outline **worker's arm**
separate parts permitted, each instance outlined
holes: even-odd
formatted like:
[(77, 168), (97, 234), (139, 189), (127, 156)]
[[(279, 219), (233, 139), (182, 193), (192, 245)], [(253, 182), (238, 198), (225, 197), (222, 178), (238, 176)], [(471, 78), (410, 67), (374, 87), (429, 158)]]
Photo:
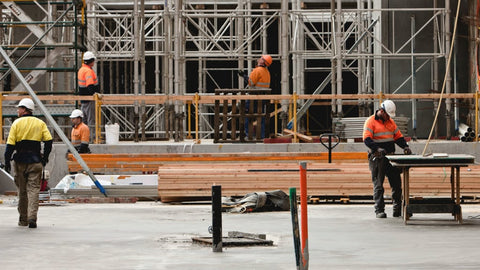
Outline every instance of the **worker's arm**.
[(42, 157), (42, 161), (41, 161), (43, 166), (45, 166), (48, 162), (49, 159), (48, 159), (52, 149), (53, 140), (49, 140), (44, 142), (44, 149)]
[(259, 74), (258, 69), (254, 69), (251, 73), (249, 77), (249, 78), (248, 82), (249, 86), (255, 86), (259, 80)]
[(408, 155), (412, 154), (412, 152), (407, 143), (405, 139), (403, 138), (405, 137), (402, 137), (398, 139), (394, 142), (404, 150), (404, 154)]
[(87, 88), (88, 90), (88, 94), (89, 92), (92, 96), (95, 93), (99, 93), (99, 89), (98, 85), (88, 85)]
[(395, 143), (400, 147), (403, 149), (406, 149), (404, 148), (408, 147), (408, 145), (404, 137), (400, 137), (399, 139), (395, 140)]
[(249, 78), (247, 73), (246, 73), (242, 70), (238, 70), (238, 75), (244, 79), (244, 87), (247, 87), (249, 83)]
[(4, 152), (5, 164), (5, 172), (6, 170), (9, 174), (11, 170), (11, 158), (13, 153), (15, 149), (15, 145), (7, 144), (6, 147), (5, 154)]
[(90, 153), (88, 145), (89, 144), (81, 143), (79, 147), (77, 149), (78, 153)]
[(365, 145), (369, 148), (370, 148), (372, 152), (378, 151), (377, 150), (379, 147), (377, 143), (375, 143), (371, 137), (366, 137), (364, 140)]
[(365, 122), (364, 127), (363, 136), (363, 140), (366, 146), (370, 149), (371, 149), (371, 152), (375, 152), (379, 147), (379, 145), (378, 144), (374, 142), (372, 138), (374, 133), (373, 128), (373, 123), (374, 119), (375, 118), (371, 117)]

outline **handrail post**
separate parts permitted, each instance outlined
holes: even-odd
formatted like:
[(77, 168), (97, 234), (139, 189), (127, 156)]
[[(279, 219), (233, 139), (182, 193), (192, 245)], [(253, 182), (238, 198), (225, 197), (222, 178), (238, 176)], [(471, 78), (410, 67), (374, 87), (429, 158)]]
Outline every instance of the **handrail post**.
[(475, 141), (478, 142), (478, 120), (479, 115), (478, 114), (479, 106), (478, 101), (479, 103), (479, 94), (477, 90), (475, 93)]
[(187, 116), (188, 114), (187, 118), (188, 134), (186, 138), (188, 139), (192, 139), (191, 130), (191, 109), (192, 101), (188, 100), (187, 101), (187, 112), (188, 110)]
[(307, 108), (306, 115), (306, 135), (310, 136), (311, 134), (309, 129), (310, 127), (309, 123), (310, 121), (310, 116), (309, 111)]
[(200, 138), (199, 137), (199, 103), (200, 97), (198, 93), (199, 92), (196, 92), (194, 97), (195, 107), (195, 128), (196, 136), (195, 143), (200, 144), (201, 142)]
[(293, 114), (294, 124), (293, 128), (294, 134), (294, 142), (296, 143), (298, 142), (297, 133), (297, 102), (298, 96), (296, 92), (294, 92), (293, 95)]
[(95, 106), (95, 143), (98, 144), (100, 143), (101, 123), (101, 108), (102, 102), (100, 97), (98, 93), (96, 93), (94, 94)]
[(276, 135), (278, 131), (278, 121), (277, 106), (279, 102), (278, 100), (274, 100), (274, 127), (275, 129), (274, 134)]

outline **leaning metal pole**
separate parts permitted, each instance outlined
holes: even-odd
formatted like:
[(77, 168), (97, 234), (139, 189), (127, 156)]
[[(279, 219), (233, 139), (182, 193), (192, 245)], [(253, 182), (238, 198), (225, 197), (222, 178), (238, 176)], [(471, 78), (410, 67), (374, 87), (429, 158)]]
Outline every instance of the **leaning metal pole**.
[(2, 47), (0, 45), (0, 53), (5, 60), (9, 65), (17, 77), (27, 90), (30, 95), (35, 102), (40, 108), (47, 120), (53, 127), (62, 140), (67, 146), (70, 151), (74, 156), (85, 171), (89, 176), (100, 191), (102, 193), (107, 197), (107, 195), (102, 185), (98, 181), (82, 158), (66, 136), (40, 100), (22, 75)]

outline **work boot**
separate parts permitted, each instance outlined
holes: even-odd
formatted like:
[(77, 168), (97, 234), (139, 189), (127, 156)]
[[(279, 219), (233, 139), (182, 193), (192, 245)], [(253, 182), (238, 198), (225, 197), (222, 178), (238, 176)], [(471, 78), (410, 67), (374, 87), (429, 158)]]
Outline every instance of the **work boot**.
[(28, 226), (28, 222), (25, 220), (21, 218), (19, 218), (18, 225), (19, 226)]
[(386, 213), (382, 212), (378, 212), (377, 214), (376, 212), (376, 218), (387, 218), (387, 217)]
[(394, 210), (393, 213), (393, 217), (401, 217), (401, 210)]
[(37, 228), (37, 225), (36, 220), (30, 219), (28, 222), (28, 227), (31, 228)]

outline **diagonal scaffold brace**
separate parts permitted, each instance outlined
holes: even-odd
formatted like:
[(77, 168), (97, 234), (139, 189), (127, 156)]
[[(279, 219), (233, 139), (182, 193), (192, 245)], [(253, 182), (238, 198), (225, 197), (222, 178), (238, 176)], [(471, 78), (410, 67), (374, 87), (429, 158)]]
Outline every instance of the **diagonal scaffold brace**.
[(70, 151), (79, 163), (84, 170), (89, 176), (101, 193), (106, 197), (107, 197), (106, 191), (99, 181), (96, 178), (80, 155), (70, 141), (63, 132), (53, 118), (46, 108), (35, 93), (31, 87), (19, 71), (18, 69), (9, 57), (5, 51), (0, 45), (0, 53), (5, 60), (9, 65), (12, 70), (28, 92), (33, 100), (38, 106), (46, 118), (50, 125), (52, 125), (56, 133), (60, 136), (61, 140), (65, 143)]

